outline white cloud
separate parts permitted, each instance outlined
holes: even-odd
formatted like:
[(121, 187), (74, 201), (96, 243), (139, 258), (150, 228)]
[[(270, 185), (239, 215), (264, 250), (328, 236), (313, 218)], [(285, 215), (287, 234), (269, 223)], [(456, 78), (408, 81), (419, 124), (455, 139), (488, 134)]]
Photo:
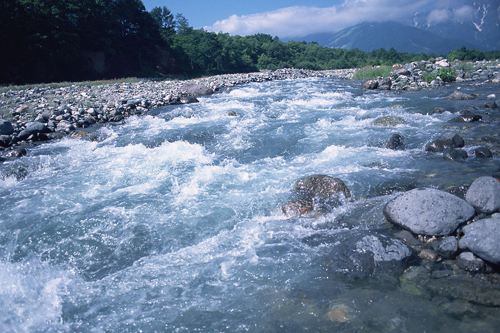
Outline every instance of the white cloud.
[(438, 9), (431, 11), (427, 17), (427, 24), (430, 25), (438, 23), (447, 22), (450, 18), (450, 11), (447, 9)]
[[(451, 18), (462, 19), (472, 14), (469, 6), (461, 6), (464, 0), (346, 0), (341, 5), (326, 7), (297, 6), (283, 8), (272, 11), (246, 15), (233, 15), (225, 19), (217, 21), (211, 27), (204, 27), (208, 30), (218, 32), (226, 32), (232, 34), (246, 35), (258, 33), (266, 33), (283, 37), (297, 37), (320, 32), (333, 32), (363, 22), (397, 21), (410, 23), (416, 11), (431, 12), (427, 18), (428, 22), (436, 23), (445, 21)], [(455, 10), (449, 10), (444, 8), (459, 8)]]

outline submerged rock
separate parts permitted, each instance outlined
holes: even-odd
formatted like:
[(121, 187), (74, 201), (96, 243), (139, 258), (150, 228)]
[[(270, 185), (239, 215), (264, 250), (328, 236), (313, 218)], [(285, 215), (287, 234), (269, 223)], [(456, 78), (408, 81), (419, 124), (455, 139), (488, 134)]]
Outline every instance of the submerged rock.
[(479, 258), (475, 257), (473, 253), (469, 252), (462, 252), (457, 258), (457, 265), (461, 268), (467, 271), (474, 272), (479, 272), (484, 270), (485, 266), (485, 265), (484, 261)]
[(491, 263), (498, 265), (500, 264), (500, 217), (494, 217), (496, 218), (491, 218), (479, 220), (464, 227), (463, 230), (464, 236), (460, 239), (459, 244), (460, 248), (469, 250), (479, 257)]
[(456, 134), (446, 134), (448, 135), (443, 135), (437, 139), (432, 141), (425, 146), (425, 150), (431, 152), (442, 152), (446, 149), (451, 148), (461, 148), (465, 146), (465, 141), (460, 135)]
[(404, 150), (405, 148), (404, 138), (401, 134), (397, 133), (393, 133), (386, 143), (385, 147), (389, 149), (396, 150)]
[(466, 151), (462, 149), (449, 148), (444, 151), (443, 156), (445, 159), (455, 161), (462, 161), (467, 159), (468, 157), (468, 155)]
[(442, 236), (451, 234), (457, 229), (459, 225), (465, 222), (474, 216), (475, 212), (473, 207), (464, 200), (445, 192), (434, 189), (426, 188), (428, 189), (415, 189), (402, 194), (389, 202), (384, 209), (384, 214), (389, 221), (411, 231), (416, 234)]
[(500, 209), (500, 182), (496, 179), (492, 177), (486, 176), (477, 179), (472, 183), (468, 190), (466, 194), (466, 199), (471, 205), (475, 207), (478, 212), (485, 213), (492, 213)]
[(447, 97), (448, 99), (453, 100), (471, 100), (476, 98), (478, 96), (474, 94), (468, 94), (457, 90), (455, 91)]
[(445, 237), (432, 242), (431, 246), (440, 256), (447, 259), (449, 258), (453, 258), (456, 254), (458, 250), (458, 240), (453, 236), (448, 236), (450, 237)]
[(479, 147), (474, 150), (474, 154), (476, 157), (477, 158), (492, 158), (493, 156), (493, 155), (490, 149), (486, 147), (482, 146), (480, 147)]

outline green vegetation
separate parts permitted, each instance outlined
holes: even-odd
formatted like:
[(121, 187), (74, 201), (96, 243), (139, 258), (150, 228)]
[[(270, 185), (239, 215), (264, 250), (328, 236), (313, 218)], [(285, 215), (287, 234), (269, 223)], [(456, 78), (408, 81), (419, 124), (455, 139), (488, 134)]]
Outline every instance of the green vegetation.
[[(393, 49), (364, 52), (357, 50), (334, 49), (322, 47), (316, 43), (292, 42), (282, 42), (278, 38), (263, 34), (242, 37), (214, 33), (192, 28), (186, 18), (180, 14), (174, 15), (165, 7), (159, 7), (147, 12), (142, 2), (138, 0), (10, 0), (0, 2), (0, 43), (7, 51), (0, 53), (0, 83), (15, 84), (109, 79), (123, 77), (155, 77), (162, 78), (174, 76), (189, 77), (216, 74), (254, 71), (290, 67), (312, 69), (330, 69), (385, 65), (427, 59), (428, 55), (399, 53)], [(376, 69), (360, 71), (357, 77), (385, 75), (386, 66)], [(469, 57), (472, 51), (463, 49), (452, 53), (450, 57)], [(480, 53), (481, 57), (492, 57), (494, 53)]]
[(457, 74), (456, 74), (455, 70), (454, 70), (450, 68), (440, 68), (429, 73), (425, 73), (423, 76), (424, 80), (429, 83), (436, 79), (438, 76), (445, 82), (454, 82), (456, 79)]
[(450, 61), (457, 60), (466, 60), (470, 61), (487, 60), (491, 60), (500, 59), (500, 51), (485, 51), (473, 50), (465, 48), (460, 48), (462, 49), (455, 50), (449, 53), (448, 58)]
[(387, 77), (391, 73), (392, 67), (388, 65), (381, 65), (383, 66), (368, 67), (364, 67), (357, 70), (354, 74), (353, 78), (358, 80), (362, 80), (375, 79), (379, 77)]

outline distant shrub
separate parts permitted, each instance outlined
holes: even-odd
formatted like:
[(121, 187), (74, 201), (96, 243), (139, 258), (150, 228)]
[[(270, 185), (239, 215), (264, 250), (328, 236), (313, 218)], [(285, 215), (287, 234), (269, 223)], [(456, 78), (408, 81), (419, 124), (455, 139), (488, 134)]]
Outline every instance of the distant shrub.
[(353, 78), (358, 80), (362, 80), (375, 79), (379, 77), (387, 77), (391, 73), (392, 67), (387, 65), (379, 65), (381, 66), (371, 67), (364, 67), (357, 70), (354, 74)]

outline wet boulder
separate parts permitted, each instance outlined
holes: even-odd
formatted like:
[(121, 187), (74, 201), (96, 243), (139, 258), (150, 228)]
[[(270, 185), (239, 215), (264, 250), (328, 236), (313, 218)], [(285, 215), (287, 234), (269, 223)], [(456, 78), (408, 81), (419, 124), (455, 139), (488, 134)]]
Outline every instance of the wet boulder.
[(453, 100), (471, 100), (476, 98), (478, 96), (474, 94), (468, 94), (458, 90), (455, 91), (447, 97), (448, 99)]
[(462, 161), (467, 159), (468, 157), (468, 155), (466, 151), (462, 149), (451, 148), (444, 150), (443, 156), (445, 159), (453, 161)]
[(12, 140), (11, 136), (7, 135), (0, 135), (0, 147), (8, 147), (10, 144)]
[(378, 126), (388, 127), (392, 127), (406, 124), (406, 122), (402, 117), (394, 116), (383, 116), (376, 118), (373, 123), (373, 125)]
[(431, 152), (442, 152), (446, 149), (453, 148), (461, 148), (465, 146), (465, 141), (460, 135), (456, 134), (446, 134), (430, 142), (425, 146), (425, 150)]
[(482, 146), (480, 147), (479, 147), (474, 150), (474, 154), (476, 158), (492, 158), (493, 156), (493, 155), (490, 149), (486, 147)]
[(363, 83), (363, 88), (366, 89), (370, 90), (374, 90), (378, 88), (379, 84), (377, 80), (368, 80)]
[(405, 148), (404, 138), (401, 134), (397, 133), (393, 133), (386, 143), (385, 147), (389, 149), (396, 150), (404, 150)]
[(338, 178), (325, 175), (310, 175), (302, 178), (296, 181), (293, 187), (293, 194), (295, 198), (282, 207), (282, 211), (287, 215), (302, 215), (313, 211), (320, 212), (325, 212), (342, 204), (351, 194), (344, 182)]
[(471, 251), (479, 257), (493, 264), (500, 265), (500, 217), (491, 217), (493, 218), (482, 219), (468, 225), (462, 229), (464, 235), (459, 242), (460, 249), (467, 249)]
[(196, 83), (194, 84), (190, 84), (182, 86), (181, 89), (182, 94), (184, 94), (190, 96), (205, 96), (210, 95), (214, 93), (213, 89), (205, 85)]
[(313, 211), (313, 203), (309, 201), (301, 200), (292, 200), (283, 205), (281, 209), (282, 209), (283, 214), (287, 216), (300, 216), (305, 215)]
[(20, 132), (17, 137), (18, 140), (25, 140), (32, 136), (37, 139), (43, 139), (45, 134), (50, 133), (50, 129), (48, 128), (46, 124), (39, 122), (36, 121), (34, 122), (27, 123), (25, 129)]
[(14, 132), (14, 128), (11, 122), (4, 120), (0, 118), (0, 135), (12, 135)]
[(467, 202), (449, 193), (434, 189), (428, 188), (423, 189), (415, 189), (404, 193), (391, 200), (384, 208), (384, 214), (388, 221), (400, 226), (411, 231), (416, 234), (420, 234), (434, 236), (443, 236), (451, 234), (457, 229), (459, 225), (467, 221), (473, 217), (475, 213), (474, 208)]
[(466, 110), (468, 111), (463, 111), (460, 115), (450, 120), (450, 122), (463, 123), (475, 122), (480, 121), (482, 120), (482, 116), (480, 115), (475, 114), (470, 111)]
[(187, 104), (198, 103), (199, 101), (196, 97), (189, 95), (185, 95), (187, 96), (181, 96), (179, 100), (181, 104)]
[(500, 209), (500, 183), (497, 179), (488, 176), (484, 176), (476, 179), (471, 185), (468, 190), (465, 197), (468, 202), (480, 213), (494, 213)]

